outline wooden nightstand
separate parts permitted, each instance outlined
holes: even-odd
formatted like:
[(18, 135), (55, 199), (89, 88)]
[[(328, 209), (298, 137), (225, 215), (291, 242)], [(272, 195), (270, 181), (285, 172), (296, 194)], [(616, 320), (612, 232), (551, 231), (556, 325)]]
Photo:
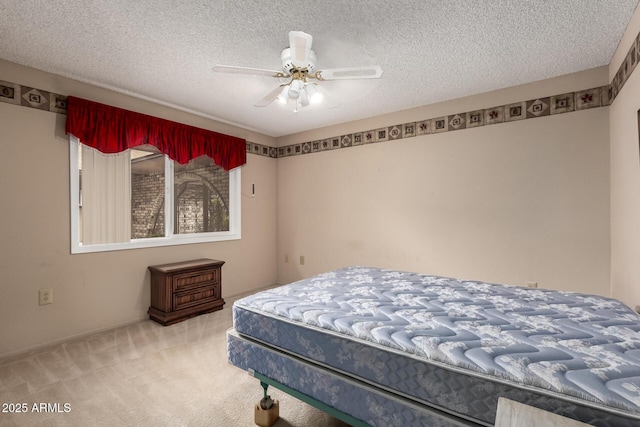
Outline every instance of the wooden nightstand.
[(209, 259), (200, 259), (196, 260), (152, 266), (148, 267), (151, 273), (151, 304), (148, 310), (149, 318), (164, 325), (168, 325), (185, 320), (190, 317), (222, 309), (225, 302), (221, 295), (221, 269), (224, 261)]

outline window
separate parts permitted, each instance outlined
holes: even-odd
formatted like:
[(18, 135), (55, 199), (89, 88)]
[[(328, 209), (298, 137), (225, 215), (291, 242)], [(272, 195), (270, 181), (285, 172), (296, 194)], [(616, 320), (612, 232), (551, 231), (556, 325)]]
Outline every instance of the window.
[(77, 138), (70, 136), (71, 227), (72, 253), (81, 253), (240, 239), (240, 167), (227, 172), (205, 156), (198, 157), (183, 165), (171, 160), (152, 146), (144, 145), (115, 154), (106, 154), (81, 144)]

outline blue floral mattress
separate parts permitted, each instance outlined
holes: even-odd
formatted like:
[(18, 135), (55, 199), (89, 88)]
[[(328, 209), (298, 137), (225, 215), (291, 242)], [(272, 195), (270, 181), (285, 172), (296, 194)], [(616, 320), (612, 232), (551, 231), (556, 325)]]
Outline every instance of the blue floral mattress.
[(367, 267), (347, 267), (249, 296), (234, 302), (234, 327), (237, 333), (317, 364), (391, 391), (420, 404), (483, 424), (494, 423), (497, 400), (501, 396), (591, 424), (605, 426), (640, 426), (640, 316), (617, 300), (593, 295), (500, 285)]

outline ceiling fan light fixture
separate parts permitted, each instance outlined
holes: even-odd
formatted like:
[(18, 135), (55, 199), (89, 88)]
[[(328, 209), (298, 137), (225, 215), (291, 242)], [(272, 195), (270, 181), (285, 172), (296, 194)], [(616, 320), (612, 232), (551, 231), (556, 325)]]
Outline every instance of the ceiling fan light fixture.
[(300, 96), (299, 99), (302, 107), (303, 106), (304, 107), (309, 105), (309, 97), (307, 92), (306, 87), (300, 92)]
[(308, 99), (311, 103), (316, 104), (322, 101), (323, 96), (321, 92), (315, 87), (315, 83), (311, 83), (313, 84), (307, 84), (305, 88)]
[(299, 98), (300, 94), (304, 87), (303, 82), (300, 80), (295, 80), (295, 79), (291, 82), (288, 93), (290, 98), (295, 99)]

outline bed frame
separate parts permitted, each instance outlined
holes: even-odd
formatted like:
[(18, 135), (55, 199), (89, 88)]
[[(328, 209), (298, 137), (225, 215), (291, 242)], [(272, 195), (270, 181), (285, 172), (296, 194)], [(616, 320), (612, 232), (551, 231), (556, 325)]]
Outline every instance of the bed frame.
[[(407, 397), (318, 364), (240, 335), (232, 328), (227, 333), (230, 363), (246, 371), (253, 377), (259, 380), (266, 393), (266, 387), (272, 386), (354, 427), (367, 427), (373, 425), (362, 420), (378, 419), (380, 426), (417, 427), (429, 426), (450, 427), (493, 426), (488, 423), (478, 423), (438, 409), (426, 406)], [(327, 399), (325, 395), (320, 397), (309, 383), (306, 387), (296, 383), (291, 376), (281, 374), (289, 370), (295, 370), (312, 379), (311, 384), (331, 384), (340, 388), (338, 402)], [(361, 403), (373, 398), (379, 403), (378, 408), (386, 408), (384, 412), (376, 413), (375, 409)], [(414, 416), (412, 421), (397, 420), (394, 424), (392, 414), (408, 414)], [(273, 372), (272, 366), (283, 366), (283, 371)], [(271, 423), (265, 425), (257, 423), (263, 427), (270, 427)]]

